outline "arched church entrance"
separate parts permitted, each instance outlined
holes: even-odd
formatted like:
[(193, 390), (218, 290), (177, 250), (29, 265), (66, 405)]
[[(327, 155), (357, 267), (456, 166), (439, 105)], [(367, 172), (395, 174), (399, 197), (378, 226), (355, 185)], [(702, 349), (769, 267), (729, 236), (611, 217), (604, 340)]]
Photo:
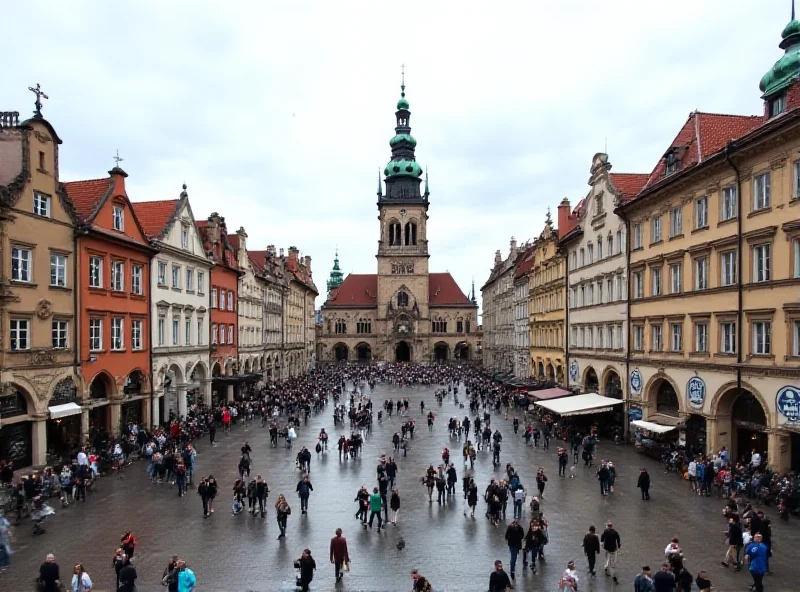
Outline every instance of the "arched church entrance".
[(361, 362), (366, 362), (372, 360), (372, 354), (370, 345), (366, 343), (361, 343), (356, 346), (357, 359)]
[(449, 346), (443, 342), (439, 342), (434, 345), (434, 360), (438, 362), (446, 362), (449, 357)]
[(402, 341), (397, 344), (395, 354), (395, 358), (397, 362), (411, 362), (411, 347), (406, 341)]
[(334, 358), (337, 362), (346, 361), (348, 360), (348, 347), (343, 343), (339, 343), (334, 346)]

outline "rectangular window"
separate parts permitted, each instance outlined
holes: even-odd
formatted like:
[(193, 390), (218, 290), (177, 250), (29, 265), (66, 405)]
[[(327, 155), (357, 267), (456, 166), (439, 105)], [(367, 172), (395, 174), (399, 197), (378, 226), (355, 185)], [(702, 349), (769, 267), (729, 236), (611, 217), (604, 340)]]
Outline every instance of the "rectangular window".
[(203, 319), (198, 319), (197, 324), (197, 345), (204, 345), (204, 324)]
[(68, 349), (68, 322), (64, 321), (52, 320), (52, 345), (53, 349)]
[(682, 207), (678, 207), (671, 210), (670, 217), (670, 238), (677, 236), (682, 234)]
[(100, 257), (93, 256), (89, 258), (89, 286), (93, 288), (103, 288), (103, 259)]
[(771, 202), (770, 197), (770, 173), (766, 172), (753, 178), (753, 200), (752, 209), (755, 211), (770, 207)]
[(793, 320), (793, 342), (792, 355), (797, 357), (800, 356), (800, 320)]
[(606, 281), (606, 297), (608, 302), (613, 302), (614, 300), (613, 280), (609, 277)]
[(592, 327), (587, 327), (586, 332), (586, 347), (590, 348), (594, 348), (594, 332)]
[(165, 345), (166, 340), (166, 336), (165, 317), (159, 317), (158, 322), (158, 345), (161, 346)]
[(132, 265), (132, 275), (131, 290), (133, 294), (138, 295), (142, 295), (143, 293), (142, 279), (143, 275), (143, 267), (139, 265)]
[(216, 288), (212, 288), (211, 293), (211, 308), (217, 308), (217, 290)]
[(213, 344), (217, 344), (218, 340), (217, 333), (217, 326), (216, 324), (212, 324), (211, 329), (211, 343)]
[(123, 336), (124, 330), (124, 318), (112, 318), (111, 337), (111, 350), (122, 350), (124, 346)]
[(695, 326), (695, 352), (702, 353), (708, 353), (708, 323), (697, 323)]
[(603, 301), (603, 285), (602, 280), (597, 282), (597, 303), (602, 305)]
[(708, 257), (700, 257), (695, 260), (695, 281), (694, 290), (704, 290), (708, 288)]
[(793, 162), (793, 197), (796, 198), (800, 197), (800, 160)]
[(591, 243), (588, 246), (588, 264), (590, 264), (591, 265), (594, 261), (594, 247)]
[(577, 347), (577, 345), (578, 331), (576, 327), (573, 327), (571, 331), (571, 344), (573, 347)]
[(179, 346), (179, 319), (176, 317), (172, 317), (172, 345)]
[(644, 276), (643, 272), (637, 272), (633, 274), (633, 299), (639, 299), (643, 298), (644, 294)]
[(771, 264), (771, 244), (765, 244), (761, 245), (753, 246), (753, 280), (755, 283), (769, 281), (771, 276), (770, 270)]
[(226, 291), (224, 290), (220, 290), (219, 297), (219, 306), (220, 310), (225, 310), (226, 306)]
[(634, 350), (641, 351), (644, 349), (644, 327), (641, 325), (637, 325), (633, 327)]
[(620, 325), (616, 325), (614, 331), (614, 349), (622, 349), (622, 342), (623, 344), (622, 335), (622, 328)]
[(766, 321), (757, 321), (752, 323), (753, 329), (753, 353), (759, 355), (769, 355), (771, 352), (771, 323)]
[(697, 229), (708, 227), (708, 196), (704, 196), (695, 201), (695, 220)]
[(604, 338), (603, 329), (602, 327), (598, 327), (597, 336), (597, 348), (602, 350), (603, 346)]
[(189, 247), (189, 231), (188, 227), (184, 227), (182, 228), (181, 237), (181, 245), (184, 250), (187, 250)]
[[(457, 333), (462, 333), (463, 331), (463, 321), (461, 320), (457, 320), (456, 325), (456, 329)], [(364, 332), (368, 333), (371, 331), (366, 331)]]
[(166, 277), (167, 271), (167, 263), (158, 261), (158, 287), (167, 287), (167, 281)]
[(120, 231), (124, 231), (124, 208), (116, 205), (113, 209), (113, 226), (114, 230)]
[(652, 332), (651, 337), (652, 338), (651, 349), (653, 351), (663, 351), (663, 325), (653, 325), (651, 328)]
[(10, 340), (11, 350), (27, 350), (30, 346), (30, 321), (26, 319), (10, 319)]
[(594, 289), (593, 284), (588, 285), (587, 300), (586, 304), (591, 306), (594, 302)]
[(112, 291), (124, 291), (124, 262), (120, 261), (112, 261)]
[(580, 257), (579, 264), (582, 268), (585, 264), (585, 251), (586, 250), (582, 249), (580, 251)]
[(733, 219), (737, 217), (737, 189), (735, 185), (732, 185), (727, 187), (723, 188), (722, 193), (721, 216), (721, 221)]
[(736, 277), (737, 271), (736, 252), (734, 251), (723, 252), (720, 256), (721, 264), (721, 286), (730, 286), (735, 284), (737, 280)]
[(34, 214), (43, 217), (50, 217), (50, 197), (36, 192), (34, 194), (33, 206), (33, 210)]
[(187, 318), (185, 321), (185, 345), (191, 345), (192, 323), (191, 319)]
[(672, 323), (670, 327), (671, 329), (671, 351), (676, 352), (682, 351), (682, 324), (678, 323)]
[(32, 252), (30, 249), (18, 247), (12, 247), (12, 280), (14, 281), (31, 283), (32, 279), (32, 275), (31, 271), (32, 265)]
[(720, 324), (720, 337), (721, 341), (720, 346), (722, 353), (731, 354), (736, 354), (736, 322), (724, 322)]
[(617, 275), (615, 279), (615, 290), (616, 300), (622, 300), (627, 298), (627, 294), (623, 290), (623, 278), (621, 275)]
[(50, 272), (50, 286), (59, 287), (67, 287), (67, 257), (63, 255), (51, 254), (50, 259), (50, 263), (51, 267)]
[(670, 270), (671, 280), (670, 285), (672, 294), (679, 294), (682, 290), (682, 264), (675, 264), (670, 266)]
[(143, 349), (142, 344), (142, 338), (143, 320), (132, 320), (131, 327), (131, 349), (134, 351), (138, 351)]
[(656, 296), (661, 295), (662, 291), (662, 268), (654, 268), (651, 273), (652, 281), (652, 290), (651, 295)]
[(634, 226), (633, 249), (638, 249), (642, 248), (643, 244), (643, 231), (641, 223), (636, 223)]
[(176, 265), (172, 265), (172, 282), (171, 286), (175, 289), (180, 288), (180, 266)]
[(225, 325), (220, 324), (219, 327), (219, 344), (223, 345), (226, 343), (225, 338), (226, 335), (225, 330)]
[(662, 240), (662, 221), (660, 216), (653, 219), (651, 224), (652, 234), (651, 243), (655, 243)]
[(597, 242), (598, 250), (597, 256), (598, 260), (602, 260), (603, 256), (603, 241), (602, 237), (599, 237)]
[(232, 291), (228, 291), (228, 308), (229, 312), (234, 310), (234, 294)]
[(204, 293), (204, 272), (198, 271), (197, 274), (197, 291), (198, 295), (203, 295)]
[(793, 277), (800, 278), (800, 238), (792, 240), (793, 266)]
[(191, 269), (186, 269), (186, 290), (192, 292), (190, 291), (194, 291), (194, 271)]
[(785, 95), (781, 94), (769, 100), (769, 114), (770, 118), (774, 117), (778, 115), (784, 111), (785, 107)]
[(234, 344), (234, 329), (233, 325), (229, 325), (228, 330), (228, 341), (230, 345)]
[(89, 349), (93, 352), (101, 351), (103, 347), (103, 320), (100, 318), (90, 318), (89, 323)]

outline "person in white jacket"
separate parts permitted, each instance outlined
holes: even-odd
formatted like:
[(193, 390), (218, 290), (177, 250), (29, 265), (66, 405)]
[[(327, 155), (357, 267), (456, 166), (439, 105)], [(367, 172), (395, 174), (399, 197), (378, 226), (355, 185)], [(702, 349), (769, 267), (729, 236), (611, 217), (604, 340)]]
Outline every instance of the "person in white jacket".
[(75, 566), (70, 588), (71, 592), (90, 592), (93, 585), (91, 580), (88, 574), (85, 570), (82, 564), (76, 564)]
[(576, 592), (578, 589), (579, 577), (575, 568), (574, 561), (570, 561), (568, 564), (559, 584), (559, 592)]

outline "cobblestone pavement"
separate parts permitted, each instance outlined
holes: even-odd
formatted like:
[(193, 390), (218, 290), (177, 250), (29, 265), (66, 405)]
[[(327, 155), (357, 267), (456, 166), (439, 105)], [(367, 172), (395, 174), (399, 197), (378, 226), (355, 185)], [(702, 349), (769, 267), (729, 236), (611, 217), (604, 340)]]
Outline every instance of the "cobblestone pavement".
[[(433, 399), (433, 389), (401, 388), (379, 385), (373, 397), (378, 407), (384, 399), (408, 396), (418, 427), (407, 458), (398, 458), (401, 507), (398, 526), (380, 533), (362, 530), (354, 518), (356, 504), (352, 501), (360, 485), (374, 486), (376, 461), (381, 453), (391, 454), (391, 437), (402, 421), (395, 416), (376, 425), (359, 460), (340, 462), (335, 451), (312, 458), (311, 475), (313, 486), (308, 516), (301, 515), (295, 488), (299, 476), (294, 463), (295, 451), (269, 447), (267, 430), (256, 426), (218, 435), (219, 446), (212, 448), (200, 441), (196, 474), (214, 473), (221, 486), (214, 515), (204, 521), (200, 500), (193, 489), (182, 499), (170, 485), (153, 486), (146, 480), (143, 462), (130, 466), (124, 479), (102, 478), (86, 504), (68, 506), (49, 519), (46, 534), (33, 539), (29, 523), (18, 528), (12, 569), (0, 576), (0, 590), (27, 592), (46, 552), (54, 552), (64, 574), (75, 561), (82, 561), (95, 582), (97, 592), (115, 587), (111, 558), (122, 533), (129, 528), (140, 538), (136, 554), (140, 591), (163, 590), (159, 583), (163, 568), (173, 553), (186, 558), (198, 578), (198, 591), (226, 592), (292, 590), (293, 562), (309, 546), (319, 566), (311, 590), (406, 591), (411, 588), (410, 569), (417, 568), (442, 592), (485, 592), (494, 559), (510, 564), (503, 525), (494, 529), (483, 516), (483, 501), (474, 521), (463, 515), (461, 444), (450, 439), (445, 425), (449, 417), (465, 415), (447, 400), (440, 409)], [(582, 579), (581, 591), (616, 589), (608, 577), (586, 580), (586, 563), (581, 550), (582, 537), (591, 523), (601, 531), (606, 520), (613, 520), (623, 543), (618, 572), (621, 590), (630, 590), (632, 580), (644, 563), (657, 569), (663, 559), (663, 550), (671, 536), (678, 536), (692, 572), (705, 567), (718, 591), (748, 590), (749, 576), (719, 566), (724, 554), (722, 501), (691, 496), (686, 484), (631, 449), (600, 442), (597, 457), (616, 461), (618, 481), (614, 494), (602, 499), (594, 472), (578, 466), (575, 479), (558, 479), (554, 446), (549, 453), (525, 447), (521, 436), (514, 438), (510, 422), (497, 417), (492, 422), (504, 435), (501, 463), (511, 462), (528, 488), (535, 489), (534, 477), (537, 466), (544, 466), (550, 477), (543, 507), (550, 524), (550, 543), (546, 548), (547, 559), (536, 576), (517, 567), (516, 590), (553, 592), (568, 560), (575, 559)], [(239, 448), (246, 439), (253, 446), (253, 476), (262, 473), (270, 485), (269, 514), (265, 520), (245, 514), (231, 516), (229, 488), (236, 477)], [(443, 447), (450, 447), (459, 473), (458, 494), (449, 505), (429, 504), (420, 479), (428, 464), (438, 464)], [(792, 590), (789, 551), (800, 543), (797, 524), (779, 522), (772, 513), (775, 544), (772, 571), (766, 582), (768, 590)], [(328, 563), (328, 545), (336, 527), (342, 527), (354, 564), (343, 585), (334, 585), (333, 566)], [(300, 429), (298, 443), (313, 449), (320, 427), (326, 427), (333, 444), (344, 429), (333, 429), (331, 407)], [(286, 539), (279, 541), (273, 503), (282, 492), (293, 506)], [(473, 472), (481, 493), (492, 477), (502, 477), (503, 468), (493, 469), (489, 453), (480, 452)], [(639, 466), (647, 466), (652, 476), (652, 502), (642, 502), (636, 485)], [(420, 399), (438, 414), (432, 434), (419, 413)], [(400, 535), (407, 541), (403, 552), (395, 548)]]

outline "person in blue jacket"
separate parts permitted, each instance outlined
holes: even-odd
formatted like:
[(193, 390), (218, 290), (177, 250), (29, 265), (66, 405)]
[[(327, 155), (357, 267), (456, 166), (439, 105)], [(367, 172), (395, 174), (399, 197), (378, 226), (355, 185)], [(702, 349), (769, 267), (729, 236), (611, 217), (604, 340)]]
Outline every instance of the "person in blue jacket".
[(763, 542), (763, 536), (759, 533), (755, 533), (753, 540), (747, 547), (745, 553), (746, 560), (749, 560), (749, 569), (754, 582), (753, 587), (754, 592), (763, 592), (763, 578), (767, 570), (767, 556), (769, 551), (767, 546)]

